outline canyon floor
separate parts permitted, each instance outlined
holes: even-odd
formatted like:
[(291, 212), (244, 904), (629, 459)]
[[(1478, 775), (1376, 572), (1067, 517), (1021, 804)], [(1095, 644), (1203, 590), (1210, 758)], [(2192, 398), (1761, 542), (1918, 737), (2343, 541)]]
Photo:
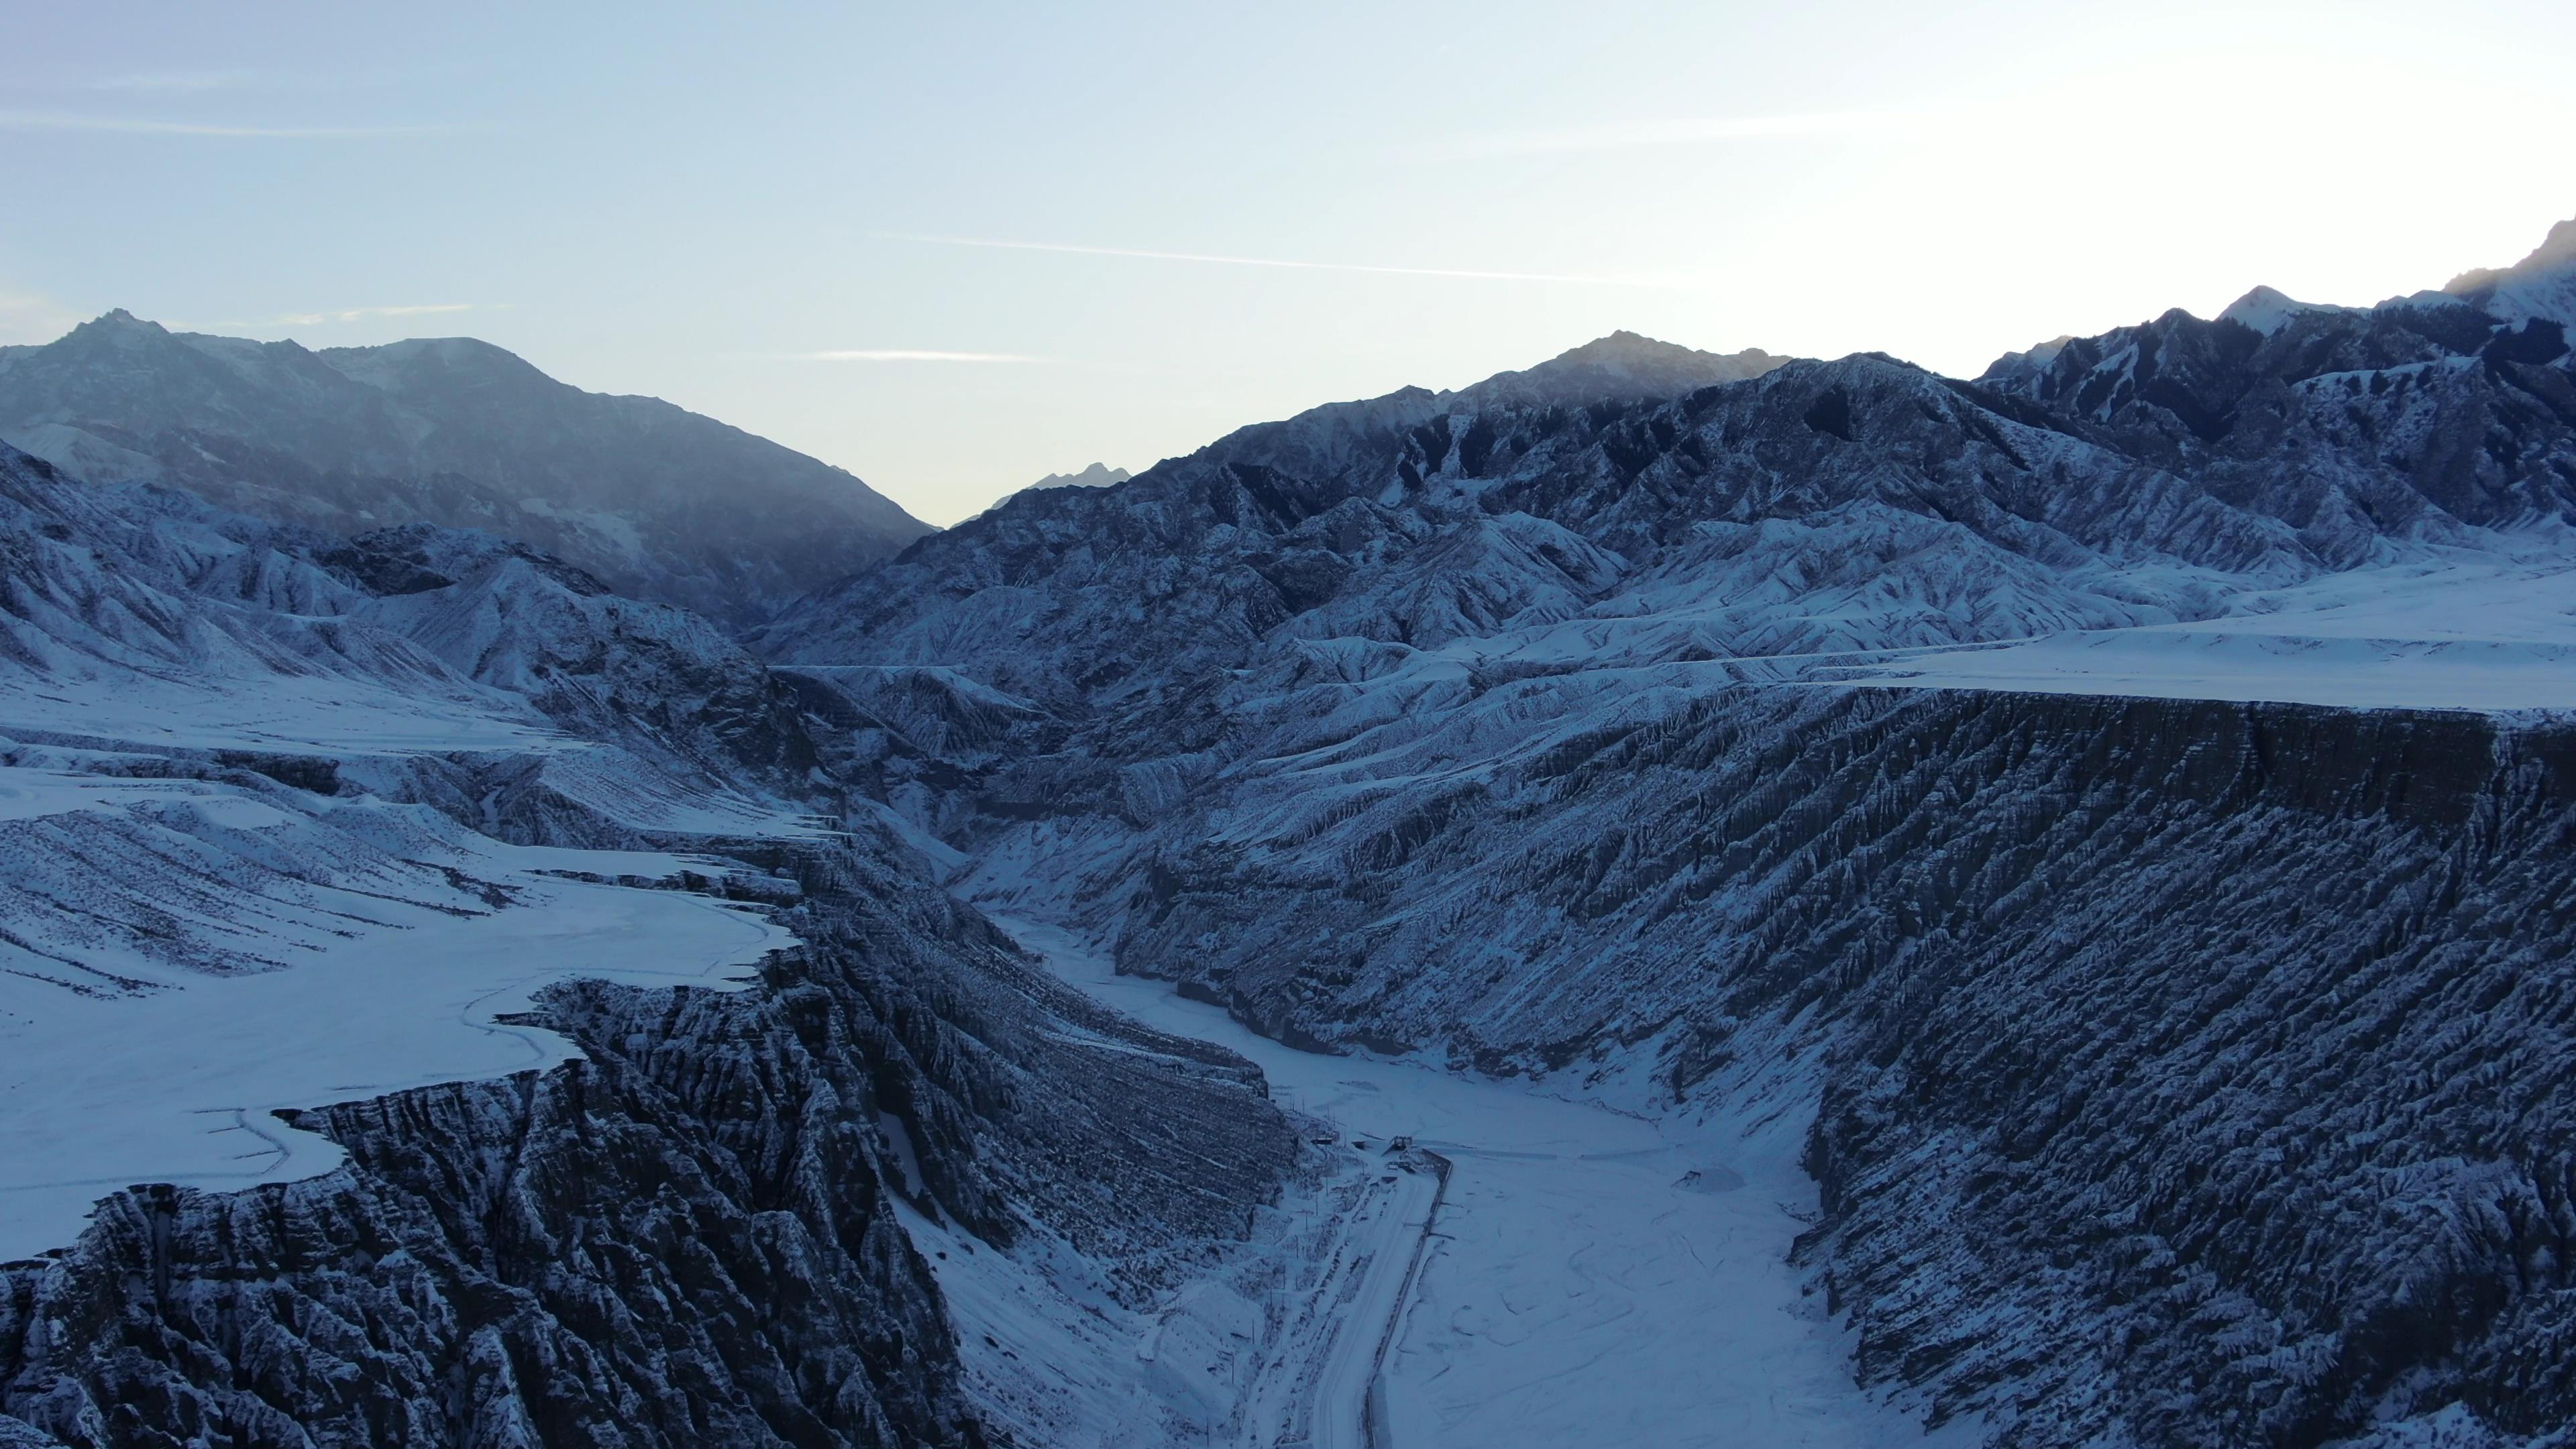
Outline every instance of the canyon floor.
[[(1103, 956), (1060, 929), (1018, 920), (1010, 928), (1067, 982), (1155, 1029), (1220, 1044), (1257, 1062), (1281, 1106), (1329, 1126), (1339, 1146), (1377, 1155), (1399, 1137), (1453, 1165), (1383, 1360), (1377, 1436), (1369, 1440), (1350, 1414), (1349, 1365), (1375, 1361), (1384, 1296), (1356, 1290), (1314, 1374), (1314, 1344), (1249, 1347), (1266, 1383), (1312, 1374), (1311, 1444), (1428, 1446), (1489, 1444), (1870, 1446), (1971, 1442), (1970, 1424), (1956, 1423), (1928, 1436), (1912, 1416), (1868, 1398), (1850, 1379), (1850, 1346), (1786, 1256), (1816, 1193), (1796, 1162), (1807, 1119), (1785, 1071), (1771, 1076), (1781, 1090), (1652, 1116), (1631, 1107), (1616, 1081), (1578, 1097), (1553, 1095), (1551, 1085), (1473, 1078), (1410, 1061), (1304, 1052), (1258, 1036), (1216, 1006), (1180, 997), (1166, 982), (1116, 974)], [(1231, 1418), (1210, 1417), (1209, 1443), (1292, 1444), (1295, 1393), (1248, 1392)], [(1370, 1204), (1348, 1214), (1336, 1233), (1289, 1232), (1291, 1244), (1358, 1242), (1367, 1253), (1412, 1253), (1411, 1215)]]

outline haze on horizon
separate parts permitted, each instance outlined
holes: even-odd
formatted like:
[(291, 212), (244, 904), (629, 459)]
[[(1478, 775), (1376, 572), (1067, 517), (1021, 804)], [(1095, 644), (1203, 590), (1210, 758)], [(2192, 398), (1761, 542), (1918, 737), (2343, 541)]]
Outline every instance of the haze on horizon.
[(2257, 283), (2312, 301), (2367, 302), (2521, 257), (2576, 206), (2558, 137), (2576, 133), (2576, 8), (2546, 3), (2085, 5), (1635, 4), (1598, 15), (1516, 3), (1232, 13), (1175, 5), (957, 11), (460, 6), (407, 14), (334, 7), (7, 4), (18, 82), (0, 110), (0, 177), (18, 203), (0, 237), (0, 343), (39, 342), (114, 306), (181, 328), (334, 346), (460, 333), (492, 340), (578, 387), (658, 395), (845, 466), (928, 522), (952, 523), (1029, 481), (1094, 461), (1139, 469), (1249, 422), (1413, 383), (1456, 387), (1621, 328), (1700, 348), (1824, 356), (1878, 349), (1954, 374), (2057, 333), (2101, 331), (2179, 305), (2208, 316)]

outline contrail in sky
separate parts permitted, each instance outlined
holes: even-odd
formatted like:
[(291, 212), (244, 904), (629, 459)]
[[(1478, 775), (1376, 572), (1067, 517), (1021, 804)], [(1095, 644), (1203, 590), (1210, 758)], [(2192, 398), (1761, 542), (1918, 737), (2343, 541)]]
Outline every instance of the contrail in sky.
[(428, 135), (452, 129), (444, 126), (282, 127), (160, 120), (39, 111), (0, 111), (0, 129), (23, 130), (81, 131), (116, 134), (269, 139), (354, 139)]
[(1046, 362), (1052, 360), (1035, 355), (914, 349), (843, 349), (797, 354), (795, 360), (810, 361), (908, 361), (1017, 364)]
[(874, 233), (877, 238), (952, 246), (1061, 253), (1288, 269), (1483, 280), (1650, 287), (1667, 285), (1652, 278), (1328, 262), (1030, 241), (908, 233)]

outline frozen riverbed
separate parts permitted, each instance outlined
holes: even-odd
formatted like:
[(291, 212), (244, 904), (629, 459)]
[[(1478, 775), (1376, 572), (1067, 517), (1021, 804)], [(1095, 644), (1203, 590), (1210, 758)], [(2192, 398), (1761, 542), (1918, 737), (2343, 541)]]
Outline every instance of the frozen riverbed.
[(1226, 1045), (1260, 1064), (1278, 1100), (1372, 1143), (1405, 1134), (1454, 1164), (1421, 1273), (1404, 1305), (1384, 1368), (1387, 1439), (1395, 1446), (1880, 1446), (1927, 1441), (1914, 1420), (1861, 1394), (1849, 1376), (1847, 1342), (1784, 1259), (1814, 1190), (1795, 1165), (1804, 1108), (1712, 1109), (1705, 1120), (1652, 1118), (1408, 1063), (1302, 1053), (1252, 1034), (1219, 1008), (1178, 998), (1164, 982), (1115, 975), (1101, 958), (1056, 932), (1023, 925), (1018, 934), (1071, 983), (1154, 1027)]

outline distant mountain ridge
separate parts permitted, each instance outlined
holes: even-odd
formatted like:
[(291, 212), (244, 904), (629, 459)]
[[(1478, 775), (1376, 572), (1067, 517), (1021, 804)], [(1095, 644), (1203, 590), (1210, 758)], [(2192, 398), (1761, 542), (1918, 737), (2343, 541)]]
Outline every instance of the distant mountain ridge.
[(1796, 360), (1752, 347), (1729, 355), (1700, 351), (1620, 329), (1525, 370), (1502, 373), (1444, 396), (1480, 404), (1576, 404), (1682, 396), (1703, 387), (1750, 380)]
[(118, 309), (50, 344), (0, 352), (0, 438), (90, 481), (155, 481), (184, 487), (229, 509), (346, 534), (414, 523), (481, 529), (543, 548), (635, 595), (678, 604), (740, 628), (932, 531), (846, 471), (657, 399), (589, 393), (557, 381), (506, 350), (469, 338), (412, 339), (377, 347), (324, 349), (171, 331)]
[(1077, 473), (1049, 475), (1028, 486), (1032, 488), (1046, 488), (1070, 486), (1091, 487), (1106, 487), (1125, 481), (1134, 475), (1126, 468), (1112, 468), (1096, 461)]

